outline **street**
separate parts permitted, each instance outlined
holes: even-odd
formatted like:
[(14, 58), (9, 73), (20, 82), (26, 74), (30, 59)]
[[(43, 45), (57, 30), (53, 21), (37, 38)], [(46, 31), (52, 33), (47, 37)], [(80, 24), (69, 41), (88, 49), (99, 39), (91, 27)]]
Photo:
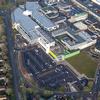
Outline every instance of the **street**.
[(13, 80), (14, 89), (16, 100), (20, 100), (19, 92), (18, 87), (19, 89), (19, 83), (18, 79), (19, 81), (18, 75), (18, 71), (15, 60), (17, 59), (15, 59), (14, 50), (14, 46), (13, 35), (12, 30), (11, 26), (12, 28), (10, 21), (10, 11), (5, 11), (1, 10), (0, 13), (1, 16), (2, 14), (5, 26), (5, 31), (7, 38), (7, 39), (8, 53), (9, 51), (8, 55), (9, 53), (9, 58), (10, 64), (12, 68)]

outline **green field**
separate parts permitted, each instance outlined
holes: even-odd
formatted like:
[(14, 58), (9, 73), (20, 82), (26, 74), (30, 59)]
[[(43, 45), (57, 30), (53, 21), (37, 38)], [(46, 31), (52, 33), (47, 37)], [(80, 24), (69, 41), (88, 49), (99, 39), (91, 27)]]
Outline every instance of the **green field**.
[(90, 78), (94, 77), (97, 66), (97, 63), (89, 57), (86, 53), (82, 52), (80, 54), (66, 60), (74, 67), (75, 67), (75, 69), (81, 73), (82, 73), (88, 76), (88, 77), (92, 77)]
[(84, 86), (84, 91), (91, 91), (91, 90), (93, 86), (93, 81), (89, 81), (87, 86), (85, 88)]

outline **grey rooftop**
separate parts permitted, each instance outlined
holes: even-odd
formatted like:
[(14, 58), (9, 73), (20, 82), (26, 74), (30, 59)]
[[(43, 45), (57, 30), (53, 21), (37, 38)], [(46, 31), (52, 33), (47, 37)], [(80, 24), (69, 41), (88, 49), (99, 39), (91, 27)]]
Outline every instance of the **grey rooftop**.
[(27, 16), (23, 15), (23, 10), (20, 8), (16, 8), (18, 9), (15, 9), (11, 16), (12, 16), (12, 20), (16, 23), (20, 24), (20, 27), (23, 28), (24, 32), (25, 31), (30, 38), (31, 36), (31, 39), (36, 39), (38, 36), (35, 31), (35, 27), (38, 26), (36, 22), (35, 24), (34, 20), (33, 22), (32, 19)]
[(30, 11), (32, 11), (32, 15), (33, 19), (35, 19), (36, 20), (39, 25), (40, 23), (40, 26), (44, 27), (46, 29), (50, 29), (55, 27), (56, 29), (56, 25), (49, 19), (41, 12), (41, 6), (37, 3), (39, 2), (26, 2), (26, 9)]

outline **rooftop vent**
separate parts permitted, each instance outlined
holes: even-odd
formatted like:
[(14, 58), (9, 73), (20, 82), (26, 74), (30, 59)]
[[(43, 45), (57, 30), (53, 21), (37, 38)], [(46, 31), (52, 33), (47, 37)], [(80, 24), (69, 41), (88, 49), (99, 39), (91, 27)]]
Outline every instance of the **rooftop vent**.
[(27, 10), (23, 12), (23, 15), (28, 16), (32, 16), (32, 11)]

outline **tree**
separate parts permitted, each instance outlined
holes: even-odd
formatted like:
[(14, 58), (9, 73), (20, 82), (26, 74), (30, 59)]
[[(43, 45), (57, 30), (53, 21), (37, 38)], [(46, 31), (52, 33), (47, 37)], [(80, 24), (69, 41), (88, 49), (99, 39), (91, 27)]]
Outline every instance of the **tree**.
[(6, 40), (6, 36), (4, 35), (2, 35), (1, 40), (1, 41), (5, 41)]
[(1, 15), (0, 17), (0, 24), (4, 23), (3, 22), (3, 19)]
[(4, 65), (4, 69), (8, 72), (11, 71), (11, 66), (7, 63), (5, 61)]
[(2, 51), (5, 56), (7, 52), (7, 48), (5, 44), (3, 45), (2, 46)]
[(6, 94), (9, 96), (13, 95), (13, 91), (12, 88), (7, 88), (6, 90)]
[(33, 89), (31, 88), (26, 88), (26, 91), (31, 94), (33, 93)]

